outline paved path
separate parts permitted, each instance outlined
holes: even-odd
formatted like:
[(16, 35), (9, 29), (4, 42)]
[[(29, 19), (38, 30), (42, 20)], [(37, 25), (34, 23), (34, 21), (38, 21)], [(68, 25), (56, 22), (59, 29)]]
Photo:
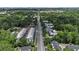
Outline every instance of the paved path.
[(45, 51), (43, 39), (42, 33), (42, 29), (41, 25), (39, 12), (38, 11), (37, 21), (38, 25), (37, 23), (37, 51)]

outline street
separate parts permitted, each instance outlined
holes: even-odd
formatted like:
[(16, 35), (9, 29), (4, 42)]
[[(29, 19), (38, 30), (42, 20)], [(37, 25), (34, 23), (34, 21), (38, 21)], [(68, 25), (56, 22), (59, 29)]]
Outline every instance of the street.
[(42, 33), (42, 29), (40, 21), (40, 16), (38, 11), (37, 22), (37, 51), (45, 51), (43, 39)]

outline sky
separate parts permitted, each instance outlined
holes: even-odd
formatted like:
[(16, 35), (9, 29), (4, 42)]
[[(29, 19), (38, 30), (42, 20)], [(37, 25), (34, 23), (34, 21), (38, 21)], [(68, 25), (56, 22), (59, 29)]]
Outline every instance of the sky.
[(79, 0), (0, 0), (0, 7), (79, 7)]

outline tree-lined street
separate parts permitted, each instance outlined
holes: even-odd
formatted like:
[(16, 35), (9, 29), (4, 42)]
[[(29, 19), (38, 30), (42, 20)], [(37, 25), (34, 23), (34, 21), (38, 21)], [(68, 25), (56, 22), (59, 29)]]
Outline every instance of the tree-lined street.
[(42, 29), (40, 21), (40, 16), (38, 11), (37, 22), (37, 51), (44, 51), (45, 50), (44, 45), (42, 32)]

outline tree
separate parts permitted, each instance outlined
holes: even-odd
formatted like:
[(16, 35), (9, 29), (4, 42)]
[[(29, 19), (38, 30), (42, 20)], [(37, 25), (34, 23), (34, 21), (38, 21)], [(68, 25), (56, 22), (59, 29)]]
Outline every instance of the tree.
[(27, 46), (30, 44), (26, 41), (28, 40), (24, 38), (21, 38), (16, 44), (15, 42), (15, 47), (16, 47), (20, 46), (18, 47)]
[(53, 49), (51, 45), (49, 43), (47, 46), (48, 51), (52, 51)]
[(17, 50), (13, 47), (12, 43), (11, 45), (8, 41), (0, 41), (0, 51), (14, 51)]
[(2, 29), (1, 31), (0, 29), (0, 51), (11, 51), (15, 50), (15, 49), (14, 45), (15, 41), (16, 40), (14, 35), (10, 35), (12, 34), (8, 31)]

